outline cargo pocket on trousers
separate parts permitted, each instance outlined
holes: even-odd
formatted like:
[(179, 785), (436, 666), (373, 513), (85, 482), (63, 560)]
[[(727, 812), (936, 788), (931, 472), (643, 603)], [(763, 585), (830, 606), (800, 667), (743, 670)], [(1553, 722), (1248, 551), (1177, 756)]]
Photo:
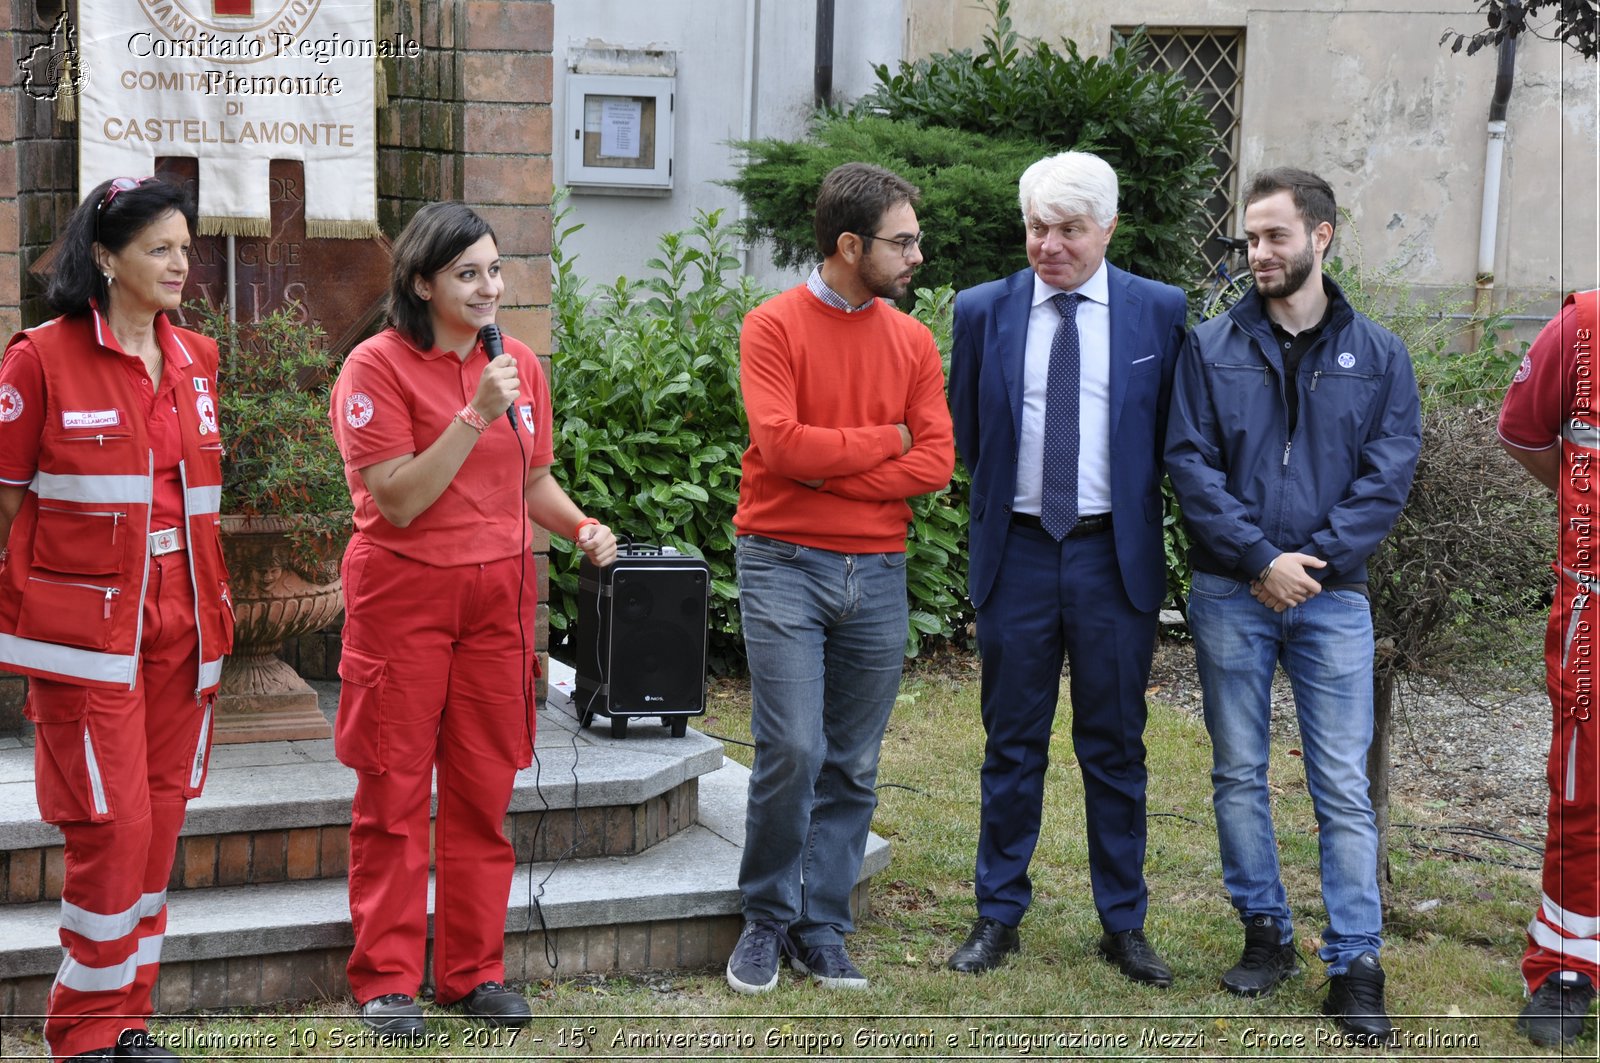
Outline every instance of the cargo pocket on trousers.
[(380, 774), (386, 770), (386, 743), (384, 739), (384, 696), (386, 685), (387, 659), (346, 645), (342, 651), (338, 670), (342, 683), (335, 727), (335, 753), (340, 762), (357, 771)]
[(107, 821), (113, 818), (100, 764), (101, 755), (90, 728), (88, 710), (90, 692), (88, 688), (35, 679), (30, 681), (23, 713), (35, 723), (35, 790), (41, 819), (52, 824)]

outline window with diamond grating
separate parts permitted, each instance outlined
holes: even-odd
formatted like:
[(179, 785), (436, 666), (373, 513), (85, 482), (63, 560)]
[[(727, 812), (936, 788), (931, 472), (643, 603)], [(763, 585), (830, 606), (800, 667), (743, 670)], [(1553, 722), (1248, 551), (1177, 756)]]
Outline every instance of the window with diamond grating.
[[(1213, 156), (1217, 171), (1206, 203), (1207, 229), (1201, 250), (1207, 262), (1213, 265), (1227, 253), (1209, 241), (1212, 235), (1235, 236), (1235, 208), (1239, 192), (1239, 151), (1245, 33), (1239, 28), (1144, 28), (1149, 45), (1143, 58), (1154, 69), (1174, 73), (1182, 77), (1205, 107), (1218, 133), (1218, 143)], [(1113, 41), (1120, 44), (1136, 32), (1133, 27), (1114, 28)]]

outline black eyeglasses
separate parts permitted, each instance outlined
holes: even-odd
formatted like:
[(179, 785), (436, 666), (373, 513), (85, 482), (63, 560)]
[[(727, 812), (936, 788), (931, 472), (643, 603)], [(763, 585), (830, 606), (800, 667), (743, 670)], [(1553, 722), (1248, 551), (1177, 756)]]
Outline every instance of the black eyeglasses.
[(870, 247), (871, 240), (878, 240), (897, 246), (903, 258), (910, 258), (913, 250), (919, 250), (927, 234), (924, 232), (902, 237), (890, 237), (866, 233), (855, 233)]
[(130, 191), (145, 183), (156, 180), (154, 176), (136, 179), (127, 177), (118, 177), (111, 180), (107, 190), (96, 207), (95, 228), (95, 240), (99, 242), (99, 227), (101, 217), (106, 209), (120, 192)]

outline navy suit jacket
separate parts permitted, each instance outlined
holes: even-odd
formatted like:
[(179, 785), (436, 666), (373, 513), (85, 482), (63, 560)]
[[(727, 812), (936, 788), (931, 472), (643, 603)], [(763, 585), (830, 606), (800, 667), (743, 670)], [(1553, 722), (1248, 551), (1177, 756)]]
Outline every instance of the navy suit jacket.
[[(1108, 264), (1110, 333), (1110, 452), (1113, 531), (1121, 580), (1132, 605), (1143, 612), (1159, 608), (1166, 595), (1160, 483), (1168, 407), (1175, 363), (1186, 329), (1186, 297), (1179, 288), (1132, 275)], [(955, 301), (949, 394), (958, 451), (971, 476), (969, 555), (969, 597), (981, 609), (993, 586), (1002, 560), (1014, 502), (1021, 425), (1025, 346), (1035, 275), (1031, 268), (958, 293)]]

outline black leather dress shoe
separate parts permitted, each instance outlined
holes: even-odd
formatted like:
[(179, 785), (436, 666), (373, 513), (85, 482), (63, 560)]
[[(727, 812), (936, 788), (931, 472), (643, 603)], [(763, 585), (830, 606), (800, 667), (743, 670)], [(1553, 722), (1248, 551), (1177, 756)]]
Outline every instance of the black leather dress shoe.
[(988, 917), (980, 917), (964, 942), (951, 956), (947, 962), (948, 969), (960, 972), (976, 974), (986, 972), (1000, 965), (1006, 956), (1019, 950), (1020, 942), (1017, 928), (1008, 926)]
[(1141, 929), (1103, 934), (1097, 947), (1102, 957), (1117, 967), (1123, 975), (1134, 981), (1160, 988), (1170, 987), (1173, 979), (1172, 971), (1153, 949)]

